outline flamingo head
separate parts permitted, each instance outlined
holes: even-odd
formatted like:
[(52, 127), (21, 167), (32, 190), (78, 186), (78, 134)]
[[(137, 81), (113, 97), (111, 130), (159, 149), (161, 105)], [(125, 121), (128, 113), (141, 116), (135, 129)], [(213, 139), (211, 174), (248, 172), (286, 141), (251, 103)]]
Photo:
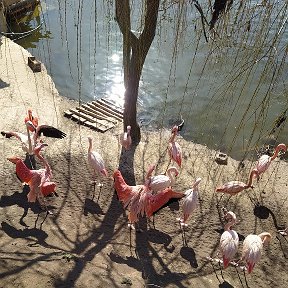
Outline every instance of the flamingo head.
[(270, 242), (272, 237), (270, 233), (266, 232), (262, 232), (262, 233), (258, 235), (261, 239), (264, 245), (269, 243)]
[(235, 213), (231, 211), (229, 211), (225, 214), (224, 218), (226, 221), (236, 223), (237, 218)]
[(176, 125), (174, 126), (173, 127), (171, 133), (172, 134), (177, 134), (178, 132), (178, 126)]
[(43, 148), (48, 146), (49, 145), (40, 141), (36, 146), (34, 149), (34, 154), (38, 155), (42, 149)]
[(29, 119), (31, 119), (32, 115), (32, 109), (30, 108), (29, 107), (28, 112)]
[(30, 121), (28, 121), (25, 123), (28, 129), (32, 131), (35, 131), (36, 129), (35, 125), (31, 122), (33, 121), (28, 120)]
[(127, 133), (129, 134), (131, 130), (131, 126), (129, 124), (127, 127)]
[(281, 150), (285, 152), (287, 151), (287, 147), (284, 143), (280, 143), (282, 144), (277, 145), (276, 149)]
[(198, 178), (197, 178), (193, 185), (193, 188), (196, 188), (198, 186), (202, 179), (200, 177)]
[(12, 156), (14, 157), (9, 157), (6, 159), (15, 164), (17, 163), (17, 162), (22, 160), (22, 159), (16, 156)]

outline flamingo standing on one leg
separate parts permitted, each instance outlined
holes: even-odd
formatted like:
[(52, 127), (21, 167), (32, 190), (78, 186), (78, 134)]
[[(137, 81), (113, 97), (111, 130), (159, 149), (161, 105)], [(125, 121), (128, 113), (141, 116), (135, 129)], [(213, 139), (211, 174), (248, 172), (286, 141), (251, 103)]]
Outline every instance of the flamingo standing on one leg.
[(223, 265), (224, 269), (228, 267), (229, 264), (235, 255), (237, 251), (239, 242), (239, 238), (237, 232), (231, 229), (232, 226), (235, 225), (236, 221), (236, 215), (232, 211), (228, 211), (225, 216), (225, 217), (228, 221), (224, 228), (225, 231), (222, 234), (220, 240), (220, 250), (222, 255), (223, 261)]
[(192, 188), (188, 190), (184, 193), (186, 197), (184, 199), (182, 206), (183, 214), (183, 218), (177, 218), (180, 222), (181, 227), (187, 227), (188, 225), (186, 222), (195, 209), (199, 206), (199, 202), (198, 195), (199, 191), (198, 186), (202, 179), (198, 177), (192, 186)]
[(256, 264), (260, 261), (261, 257), (261, 252), (263, 248), (263, 244), (264, 245), (270, 242), (271, 238), (271, 234), (267, 232), (262, 232), (261, 234), (257, 235), (251, 234), (247, 236), (244, 240), (243, 245), (241, 261), (245, 261), (247, 265), (247, 269), (248, 273), (251, 273), (254, 268), (255, 264)]
[(168, 168), (166, 174), (160, 174), (155, 176), (151, 176), (152, 171), (154, 170), (155, 166), (151, 166), (149, 170), (149, 173), (147, 173), (146, 180), (146, 181), (148, 184), (149, 189), (156, 193), (165, 189), (171, 186), (175, 183), (175, 176), (176, 178), (179, 174), (178, 170), (177, 168), (173, 166)]
[[(92, 137), (89, 136), (88, 139), (89, 144), (88, 151), (88, 162), (93, 172), (93, 176), (94, 190), (95, 192), (96, 178), (97, 173), (106, 177), (108, 177), (108, 173), (105, 167), (105, 163), (102, 157), (98, 152), (94, 151), (92, 151)], [(100, 188), (101, 190), (102, 185), (100, 182), (98, 185)], [(98, 199), (100, 197), (100, 193), (99, 195)]]
[(179, 143), (175, 141), (176, 136), (178, 132), (178, 127), (176, 124), (172, 129), (172, 134), (169, 140), (168, 149), (168, 153), (170, 158), (170, 162), (172, 160), (176, 162), (181, 169), (182, 163), (182, 151), (181, 147)]
[[(26, 123), (27, 121), (31, 121), (33, 123), (34, 127), (37, 127), (38, 125), (38, 117), (34, 116), (33, 115), (32, 110), (30, 109), (28, 109), (28, 115), (25, 117), (24, 122)], [(29, 130), (32, 132), (34, 132), (35, 128), (34, 130), (33, 127), (29, 127)]]
[(131, 132), (131, 126), (128, 125), (127, 127), (127, 131), (121, 134), (120, 137), (120, 142), (122, 146), (123, 146), (125, 150), (129, 150), (131, 146), (132, 142), (132, 139), (130, 134)]
[(271, 157), (268, 155), (263, 155), (259, 158), (257, 163), (256, 168), (258, 172), (257, 178), (259, 181), (259, 178), (260, 174), (264, 173), (269, 167), (271, 163), (278, 155), (281, 150), (285, 152), (287, 151), (287, 146), (284, 144), (282, 143), (278, 145), (277, 146), (274, 153)]

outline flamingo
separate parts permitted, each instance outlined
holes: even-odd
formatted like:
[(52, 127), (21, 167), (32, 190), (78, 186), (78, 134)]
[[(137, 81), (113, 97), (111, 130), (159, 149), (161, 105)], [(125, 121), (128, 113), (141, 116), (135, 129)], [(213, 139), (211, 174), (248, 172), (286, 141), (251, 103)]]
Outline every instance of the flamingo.
[(121, 134), (120, 137), (120, 142), (122, 146), (123, 146), (125, 150), (129, 150), (131, 146), (132, 142), (131, 135), (130, 136), (131, 130), (131, 126), (127, 126), (127, 131)]
[(186, 197), (185, 198), (182, 205), (183, 213), (183, 218), (177, 218), (180, 222), (181, 227), (187, 227), (188, 225), (186, 222), (195, 209), (199, 206), (198, 193), (199, 191), (198, 186), (202, 179), (198, 177), (192, 186), (192, 188), (188, 190), (184, 193)]
[(178, 126), (176, 124), (172, 129), (172, 135), (169, 140), (168, 149), (168, 153), (170, 158), (170, 162), (172, 160), (176, 162), (181, 169), (182, 161), (182, 151), (181, 147), (178, 142), (175, 141), (175, 138), (177, 134), (178, 130)]
[(260, 174), (264, 173), (269, 167), (271, 163), (278, 155), (280, 151), (281, 150), (285, 152), (287, 151), (287, 148), (285, 144), (282, 143), (278, 145), (277, 146), (274, 153), (271, 157), (268, 155), (263, 155), (259, 158), (257, 163), (256, 168), (258, 172), (257, 178), (259, 181), (259, 178)]
[(47, 209), (44, 198), (45, 193), (46, 195), (50, 194), (50, 192), (54, 187), (54, 185), (45, 185), (40, 186), (42, 185), (40, 184), (44, 182), (42, 177), (45, 177), (45, 169), (31, 170), (27, 167), (22, 159), (16, 156), (13, 156), (13, 157), (6, 158), (11, 162), (15, 164), (16, 164), (16, 173), (18, 177), (22, 183), (27, 183), (29, 186), (30, 190), (27, 196), (28, 202), (36, 202), (36, 198), (38, 200), (41, 207), (41, 208), (44, 206), (47, 212), (51, 214), (51, 212)]
[(154, 170), (155, 166), (153, 166), (149, 169), (149, 172), (148, 174), (147, 172), (146, 181), (148, 181), (148, 185), (149, 189), (156, 193), (165, 189), (171, 186), (175, 183), (175, 177), (177, 177), (179, 173), (177, 168), (173, 166), (168, 168), (166, 174), (162, 174), (154, 176), (149, 176), (147, 175), (151, 175), (152, 172)]
[(138, 221), (140, 213), (143, 217), (144, 213), (149, 218), (157, 211), (163, 207), (171, 198), (182, 198), (184, 195), (184, 193), (178, 192), (174, 192), (171, 188), (167, 188), (156, 194), (152, 194), (147, 185), (144, 184), (140, 185), (131, 186), (126, 183), (120, 171), (116, 170), (113, 175), (114, 181), (114, 187), (116, 191), (118, 198), (123, 204), (124, 208), (129, 207), (129, 212), (128, 219), (132, 224)]
[[(88, 147), (88, 162), (92, 170), (93, 176), (94, 189), (95, 189), (96, 181), (96, 177), (97, 173), (106, 177), (108, 177), (108, 173), (105, 167), (105, 163), (102, 157), (98, 152), (94, 151), (92, 151), (92, 137), (89, 136), (88, 139), (89, 146)], [(97, 185), (101, 188), (103, 185), (100, 183)]]
[(44, 164), (45, 168), (43, 172), (44, 172), (41, 179), (40, 188), (41, 193), (45, 196), (47, 196), (51, 194), (53, 194), (57, 195), (56, 191), (56, 184), (55, 182), (51, 182), (52, 175), (52, 171), (51, 167), (48, 162), (40, 153), (40, 152), (43, 148), (48, 146), (48, 144), (44, 143), (40, 143), (35, 147), (34, 152), (34, 153), (40, 161)]
[(232, 211), (228, 211), (225, 216), (225, 217), (228, 221), (224, 228), (225, 231), (222, 234), (220, 238), (220, 250), (222, 255), (223, 261), (223, 265), (224, 269), (228, 267), (229, 264), (235, 255), (237, 251), (239, 242), (239, 238), (237, 232), (231, 229), (232, 226), (235, 225), (236, 221), (236, 215)]
[[(35, 147), (39, 141), (38, 138), (43, 134), (44, 136), (56, 138), (63, 138), (67, 135), (66, 134), (58, 129), (48, 125), (38, 125), (36, 128), (34, 125), (30, 120), (28, 120), (24, 123), (26, 124), (27, 133), (26, 135), (22, 133), (13, 131), (1, 131), (1, 134), (7, 138), (15, 137), (15, 138), (21, 142), (22, 147), (23, 151), (32, 155)], [(31, 130), (35, 132), (32, 135), (30, 134)], [(32, 139), (30, 138), (33, 138), (33, 142), (32, 144)]]
[[(33, 123), (34, 127), (37, 127), (38, 125), (38, 117), (34, 116), (33, 115), (32, 110), (30, 109), (28, 109), (28, 115), (25, 117), (24, 122), (26, 123), (27, 121), (31, 121)], [(34, 131), (33, 127), (29, 127), (29, 129), (31, 132), (35, 132)]]
[(232, 195), (235, 195), (240, 192), (251, 187), (253, 189), (252, 182), (254, 175), (258, 175), (258, 171), (257, 169), (253, 169), (250, 173), (249, 181), (247, 184), (243, 182), (239, 181), (231, 181), (224, 184), (223, 185), (216, 188), (216, 192), (221, 192)]
[(249, 274), (251, 273), (255, 265), (256, 264), (260, 261), (261, 257), (261, 252), (263, 248), (263, 244), (264, 245), (270, 242), (271, 238), (271, 234), (267, 232), (262, 232), (261, 234), (257, 235), (251, 234), (247, 236), (244, 240), (243, 245), (241, 261), (245, 261), (247, 265), (247, 270)]

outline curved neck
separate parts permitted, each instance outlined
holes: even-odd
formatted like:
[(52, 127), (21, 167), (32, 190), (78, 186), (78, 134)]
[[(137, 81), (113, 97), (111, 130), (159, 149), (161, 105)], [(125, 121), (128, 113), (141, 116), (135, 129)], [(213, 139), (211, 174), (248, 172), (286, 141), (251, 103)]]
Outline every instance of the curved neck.
[(226, 231), (232, 230), (231, 229), (231, 228), (234, 224), (235, 226), (236, 220), (232, 218), (229, 222), (225, 224), (224, 229)]
[(267, 244), (266, 243), (270, 242), (271, 238), (271, 234), (267, 232), (264, 232), (258, 235), (261, 239), (263, 244)]
[(276, 148), (275, 152), (274, 153), (272, 157), (271, 155), (271, 160), (274, 160), (278, 155), (280, 151), (281, 150), (286, 151), (287, 149), (286, 145), (284, 144), (279, 144)]
[(169, 167), (167, 171), (167, 175), (170, 179), (171, 183), (171, 185), (174, 184), (175, 180), (175, 174), (178, 174), (178, 172), (176, 168), (174, 167), (170, 167), (170, 169)]
[(170, 138), (169, 142), (174, 142), (175, 141), (176, 133), (177, 135), (177, 130), (173, 128), (171, 137)]

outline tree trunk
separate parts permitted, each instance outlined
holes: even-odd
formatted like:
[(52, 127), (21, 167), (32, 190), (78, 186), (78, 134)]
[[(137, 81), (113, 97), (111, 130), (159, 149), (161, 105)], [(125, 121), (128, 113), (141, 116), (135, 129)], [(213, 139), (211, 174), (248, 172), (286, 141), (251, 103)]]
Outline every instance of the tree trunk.
[(123, 35), (123, 58), (125, 91), (124, 114), (124, 130), (126, 130), (127, 125), (131, 125), (131, 137), (134, 144), (139, 144), (141, 137), (140, 128), (137, 122), (137, 104), (139, 85), (140, 78), (145, 59), (154, 38), (157, 24), (157, 19), (160, 0), (146, 0), (145, 21), (143, 31), (138, 39), (131, 31), (130, 14), (130, 5), (129, 0), (115, 0), (116, 14), (116, 20)]

